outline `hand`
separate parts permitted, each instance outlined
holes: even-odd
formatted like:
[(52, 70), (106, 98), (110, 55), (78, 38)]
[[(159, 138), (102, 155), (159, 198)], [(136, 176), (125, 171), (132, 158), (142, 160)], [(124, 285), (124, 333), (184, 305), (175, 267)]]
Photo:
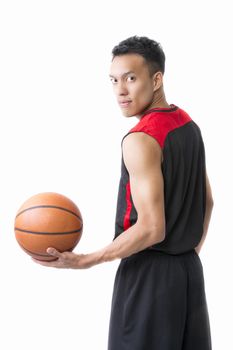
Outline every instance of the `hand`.
[(47, 248), (47, 253), (57, 258), (57, 260), (51, 261), (42, 261), (32, 258), (33, 261), (41, 265), (49, 267), (60, 268), (64, 268), (83, 269), (88, 268), (94, 265), (90, 258), (91, 255), (85, 254), (79, 254), (79, 255), (72, 252), (65, 252), (61, 253), (59, 252), (54, 248)]

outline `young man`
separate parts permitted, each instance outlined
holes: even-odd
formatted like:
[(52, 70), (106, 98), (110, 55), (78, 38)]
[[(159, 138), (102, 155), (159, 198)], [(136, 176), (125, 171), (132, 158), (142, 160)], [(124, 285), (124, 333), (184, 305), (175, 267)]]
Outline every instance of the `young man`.
[(87, 268), (103, 262), (121, 259), (114, 286), (109, 333), (108, 350), (211, 350), (211, 341), (209, 321), (205, 292), (202, 263), (198, 255), (206, 237), (213, 205), (213, 201), (205, 164), (205, 151), (200, 129), (187, 113), (178, 107), (167, 103), (163, 87), (163, 77), (165, 66), (165, 55), (159, 43), (144, 37), (134, 37), (126, 39), (114, 48), (110, 76), (115, 94), (124, 117), (138, 117), (136, 125), (122, 138), (122, 167), (117, 206), (115, 239), (106, 247), (92, 254), (78, 255), (70, 252), (60, 253), (51, 247), (48, 252), (59, 259), (54, 262), (38, 262), (43, 265), (64, 268)]

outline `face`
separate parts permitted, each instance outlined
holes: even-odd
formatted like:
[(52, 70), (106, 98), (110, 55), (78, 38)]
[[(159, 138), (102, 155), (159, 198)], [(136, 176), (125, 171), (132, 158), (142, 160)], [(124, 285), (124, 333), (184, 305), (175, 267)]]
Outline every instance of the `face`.
[(157, 89), (155, 76), (151, 76), (146, 62), (143, 57), (137, 54), (124, 54), (126, 55), (117, 56), (113, 59), (110, 70), (110, 78), (113, 85), (113, 89), (120, 107), (124, 116), (128, 117), (135, 116), (140, 116), (145, 110), (149, 109), (153, 104), (155, 92)]

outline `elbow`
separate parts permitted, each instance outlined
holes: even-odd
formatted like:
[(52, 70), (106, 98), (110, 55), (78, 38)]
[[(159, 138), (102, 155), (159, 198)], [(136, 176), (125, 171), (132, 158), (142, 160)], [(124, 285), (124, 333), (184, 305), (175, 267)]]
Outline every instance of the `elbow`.
[(214, 205), (214, 201), (212, 197), (211, 203), (210, 206), (211, 204), (211, 209), (213, 209)]
[(154, 236), (154, 242), (153, 244), (159, 243), (163, 241), (165, 238), (165, 230), (161, 230), (160, 232), (156, 231), (156, 234)]
[(207, 206), (211, 209), (213, 209), (214, 205), (214, 201), (212, 196), (208, 196), (207, 199)]
[(151, 246), (158, 243), (162, 242), (165, 238), (166, 232), (166, 227), (165, 216), (161, 214), (156, 217), (154, 216), (150, 216), (138, 218), (137, 224), (138, 228), (138, 230), (142, 239), (147, 246)]
[(163, 224), (158, 224), (156, 225), (150, 225), (147, 230), (148, 238), (150, 246), (161, 242), (165, 239), (165, 225)]

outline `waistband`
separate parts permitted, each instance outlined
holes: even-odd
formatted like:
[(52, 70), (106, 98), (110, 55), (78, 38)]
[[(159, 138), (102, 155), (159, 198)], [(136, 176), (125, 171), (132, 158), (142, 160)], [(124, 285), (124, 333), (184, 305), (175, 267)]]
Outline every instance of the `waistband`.
[(143, 250), (131, 255), (131, 256), (123, 258), (122, 261), (124, 261), (124, 260), (138, 257), (143, 256), (159, 256), (170, 257), (180, 257), (192, 255), (198, 255), (195, 249), (193, 249), (183, 252), (175, 254), (157, 250), (151, 249), (146, 249), (144, 250)]

